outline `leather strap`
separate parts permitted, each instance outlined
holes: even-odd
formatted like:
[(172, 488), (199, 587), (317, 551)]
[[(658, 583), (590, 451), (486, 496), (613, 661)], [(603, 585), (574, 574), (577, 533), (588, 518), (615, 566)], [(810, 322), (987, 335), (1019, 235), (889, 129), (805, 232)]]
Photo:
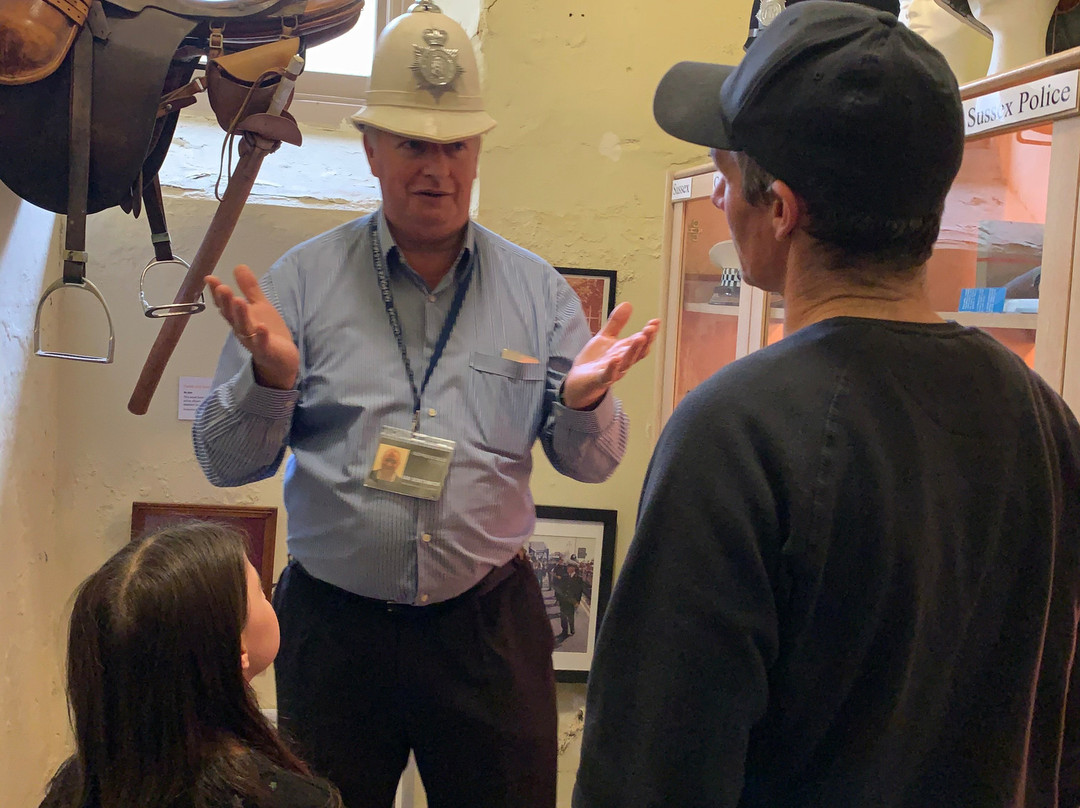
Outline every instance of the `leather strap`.
[(83, 28), (79, 33), (74, 44), (71, 63), (68, 195), (63, 273), (64, 284), (83, 284), (87, 257), (85, 253), (87, 205), (90, 171), (92, 79), (94, 38), (89, 28)]
[(273, 16), (262, 18), (243, 18), (231, 19), (221, 30), (222, 38), (219, 50), (210, 54), (213, 59), (222, 52), (240, 50), (288, 36), (303, 36), (304, 48), (310, 48), (336, 37), (351, 29), (356, 22), (364, 6), (363, 0), (309, 0), (305, 3), (299, 3), (277, 10)]
[(194, 78), (186, 84), (163, 96), (159, 104), (156, 117), (159, 118), (178, 111), (197, 102), (196, 95), (206, 90), (206, 81), (202, 75)]
[(47, 3), (58, 10), (71, 20), (77, 26), (81, 27), (86, 20), (93, 0), (46, 0)]
[(159, 176), (155, 174), (151, 181), (143, 186), (142, 195), (143, 202), (151, 232), (151, 237), (156, 261), (174, 261), (174, 256), (171, 247), (171, 240), (168, 232), (161, 191)]

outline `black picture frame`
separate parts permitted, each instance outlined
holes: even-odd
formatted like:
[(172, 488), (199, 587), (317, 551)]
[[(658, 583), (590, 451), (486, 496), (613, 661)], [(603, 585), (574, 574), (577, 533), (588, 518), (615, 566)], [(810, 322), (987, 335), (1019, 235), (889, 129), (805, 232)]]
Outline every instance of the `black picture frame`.
[[(616, 510), (536, 505), (537, 526), (527, 546), (530, 560), (536, 573), (556, 641), (553, 658), (556, 680), (560, 682), (586, 682), (594, 651), (597, 631), (612, 590), (617, 520)], [(563, 612), (556, 591), (567, 591), (561, 583), (563, 578), (570, 575), (569, 566), (575, 566), (575, 575), (586, 581), (585, 591), (575, 611), (575, 633), (560, 638)]]
[(616, 298), (616, 270), (555, 267), (558, 272), (565, 277), (580, 299), (592, 334), (596, 334), (606, 321), (615, 306)]

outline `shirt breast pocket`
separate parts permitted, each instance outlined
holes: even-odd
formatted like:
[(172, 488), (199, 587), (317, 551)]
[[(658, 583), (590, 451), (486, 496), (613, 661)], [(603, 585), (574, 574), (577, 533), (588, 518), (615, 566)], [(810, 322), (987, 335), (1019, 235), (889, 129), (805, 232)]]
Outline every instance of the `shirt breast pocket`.
[(522, 457), (530, 451), (537, 434), (544, 393), (545, 365), (538, 363), (522, 363), (496, 356), (474, 352), (470, 357), (470, 391), (469, 400), (479, 445), (486, 450), (507, 456)]

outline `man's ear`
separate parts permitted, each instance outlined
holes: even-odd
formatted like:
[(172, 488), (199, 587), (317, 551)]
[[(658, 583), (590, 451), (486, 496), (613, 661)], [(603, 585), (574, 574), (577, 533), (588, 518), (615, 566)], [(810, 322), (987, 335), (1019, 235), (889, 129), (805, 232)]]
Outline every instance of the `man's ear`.
[(771, 203), (772, 221), (772, 226), (776, 240), (783, 240), (792, 234), (799, 224), (805, 213), (805, 202), (787, 184), (780, 180), (775, 180), (770, 187), (773, 198)]
[(375, 143), (377, 139), (377, 133), (371, 127), (365, 126), (363, 133), (363, 144), (366, 156), (370, 166), (374, 155)]

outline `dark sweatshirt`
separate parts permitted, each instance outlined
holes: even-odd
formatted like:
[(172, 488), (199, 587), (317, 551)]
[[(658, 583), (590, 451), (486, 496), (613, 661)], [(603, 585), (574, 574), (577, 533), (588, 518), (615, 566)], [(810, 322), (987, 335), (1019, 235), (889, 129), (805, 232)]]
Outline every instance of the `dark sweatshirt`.
[(720, 807), (761, 808), (1037, 808), (1080, 804), (1078, 687), (1069, 692), (1080, 606), (1080, 430), (1061, 398), (1015, 356), (982, 332), (952, 324), (924, 325), (838, 317), (809, 327), (718, 372), (692, 392), (676, 410), (658, 442), (643, 489), (637, 530), (601, 627), (590, 678), (582, 756), (574, 808)]

